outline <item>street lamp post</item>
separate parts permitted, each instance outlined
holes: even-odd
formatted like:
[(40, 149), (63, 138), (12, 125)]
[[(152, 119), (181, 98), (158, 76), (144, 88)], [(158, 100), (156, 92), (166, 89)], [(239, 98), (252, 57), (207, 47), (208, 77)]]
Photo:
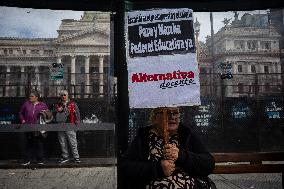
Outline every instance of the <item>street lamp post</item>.
[(198, 21), (196, 17), (196, 21), (194, 23), (194, 30), (196, 41), (196, 47), (197, 61), (199, 64), (199, 54), (200, 52), (199, 43), (198, 36), (199, 38), (200, 26), (201, 25)]

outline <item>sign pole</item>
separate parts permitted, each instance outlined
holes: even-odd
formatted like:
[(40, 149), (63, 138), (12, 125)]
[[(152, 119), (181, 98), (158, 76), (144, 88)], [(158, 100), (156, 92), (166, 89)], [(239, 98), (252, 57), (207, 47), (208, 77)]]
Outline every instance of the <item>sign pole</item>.
[(167, 109), (163, 109), (163, 131), (165, 144), (168, 144), (169, 143), (169, 139), (168, 124), (168, 120)]

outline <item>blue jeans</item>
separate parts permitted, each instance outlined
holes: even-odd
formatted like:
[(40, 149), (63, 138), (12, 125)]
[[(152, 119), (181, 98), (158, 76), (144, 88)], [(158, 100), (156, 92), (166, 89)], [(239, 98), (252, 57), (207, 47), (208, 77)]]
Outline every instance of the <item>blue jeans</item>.
[(70, 149), (72, 153), (74, 159), (75, 158), (79, 158), (79, 155), (77, 145), (76, 132), (74, 131), (59, 131), (58, 134), (58, 138), (61, 148), (62, 154), (62, 158), (69, 158), (69, 150), (68, 146), (70, 146)]

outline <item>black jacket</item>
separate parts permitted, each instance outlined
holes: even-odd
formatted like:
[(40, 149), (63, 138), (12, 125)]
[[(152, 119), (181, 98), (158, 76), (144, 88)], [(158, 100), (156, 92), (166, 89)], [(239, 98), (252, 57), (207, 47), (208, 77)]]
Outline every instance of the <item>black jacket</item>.
[[(163, 171), (160, 162), (153, 162), (147, 159), (149, 151), (149, 132), (151, 128), (150, 126), (146, 127), (141, 127), (138, 131), (137, 135), (133, 141), (126, 154), (120, 161), (119, 167), (121, 175), (121, 185), (124, 186), (119, 188), (144, 188), (150, 181), (155, 179), (164, 177)], [(190, 176), (203, 178), (207, 176), (212, 173), (215, 164), (213, 156), (209, 153), (205, 146), (201, 143), (200, 139), (192, 132), (190, 128), (180, 125), (178, 130), (179, 140), (180, 147), (178, 160), (176, 162), (176, 167), (182, 167)]]

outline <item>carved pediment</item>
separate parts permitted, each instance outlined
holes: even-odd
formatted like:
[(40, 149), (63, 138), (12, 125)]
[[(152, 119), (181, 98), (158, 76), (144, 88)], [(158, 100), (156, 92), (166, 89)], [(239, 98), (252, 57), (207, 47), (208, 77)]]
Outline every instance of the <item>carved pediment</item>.
[(86, 31), (85, 31), (61, 38), (56, 39), (55, 42), (56, 44), (61, 45), (66, 45), (79, 46), (84, 45), (88, 46), (105, 45), (109, 45), (109, 36), (106, 32), (100, 31), (93, 29), (94, 30)]

